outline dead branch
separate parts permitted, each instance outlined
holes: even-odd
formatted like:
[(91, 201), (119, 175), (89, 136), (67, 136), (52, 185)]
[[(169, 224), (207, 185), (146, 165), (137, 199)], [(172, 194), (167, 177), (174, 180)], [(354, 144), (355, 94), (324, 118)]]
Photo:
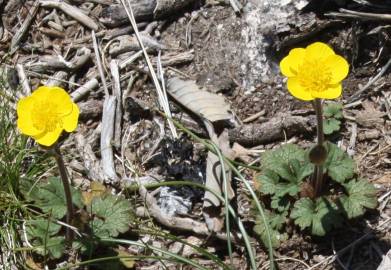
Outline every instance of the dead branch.
[(27, 96), (31, 94), (31, 89), (28, 78), (27, 77), (24, 70), (23, 65), (19, 64), (16, 65), (16, 70), (18, 74), (19, 80), (20, 81), (22, 85), (23, 93), (26, 97)]
[(254, 146), (275, 141), (294, 136), (294, 135), (312, 132), (315, 127), (314, 117), (291, 116), (291, 114), (281, 113), (264, 123), (258, 123), (240, 126), (229, 131), (230, 142), (236, 142), (244, 146)]
[[(141, 217), (147, 217), (151, 216), (157, 220), (161, 224), (175, 230), (189, 231), (200, 235), (209, 236), (215, 236), (219, 239), (227, 241), (227, 235), (224, 233), (218, 233), (212, 234), (208, 229), (205, 223), (200, 222), (189, 218), (184, 218), (172, 216), (168, 216), (163, 213), (157, 203), (155, 198), (150, 194), (148, 192), (144, 186), (139, 186), (139, 194), (145, 201), (147, 208), (143, 207), (137, 207), (136, 214)], [(237, 243), (241, 243), (240, 237), (236, 234), (232, 233), (231, 238), (232, 242)]]
[[(122, 36), (118, 37), (115, 43), (111, 46), (109, 51), (110, 55), (114, 57), (129, 51), (135, 51), (140, 49), (140, 46), (136, 37), (125, 35), (127, 36)], [(148, 49), (152, 49), (156, 51), (159, 50), (165, 50), (167, 46), (165, 46), (159, 42), (154, 38), (146, 34), (141, 34), (142, 41), (147, 48), (148, 46)]]
[(94, 153), (91, 147), (91, 144), (88, 143), (81, 133), (76, 133), (75, 138), (76, 143), (76, 147), (83, 161), (83, 164), (86, 170), (87, 175), (89, 179), (102, 182), (105, 180), (104, 175), (100, 163)]
[(12, 54), (19, 48), (19, 44), (22, 39), (25, 35), (30, 27), (30, 26), (38, 11), (39, 7), (39, 2), (35, 1), (27, 16), (22, 25), (15, 34), (12, 39), (10, 47), (11, 53)]
[(113, 85), (112, 89), (117, 101), (116, 106), (115, 114), (114, 131), (114, 146), (118, 149), (121, 145), (122, 123), (122, 94), (120, 82), (119, 68), (116, 60), (112, 60), (110, 63), (110, 68), (113, 80)]
[(83, 13), (80, 9), (65, 2), (56, 0), (40, 0), (39, 3), (40, 3), (42, 7), (46, 7), (59, 9), (66, 14), (71, 17), (78, 21), (82, 24), (93, 30), (97, 31), (99, 27), (97, 23), (92, 19)]
[(105, 177), (105, 181), (117, 181), (118, 179), (117, 175), (116, 175), (114, 162), (113, 155), (113, 151), (111, 143), (112, 143), (114, 132), (114, 127), (116, 104), (116, 96), (109, 96), (105, 98), (103, 107), (102, 124), (102, 128), (100, 144), (103, 170)]
[(74, 102), (78, 102), (79, 101), (87, 95), (88, 95), (88, 93), (99, 86), (99, 81), (96, 79), (98, 78), (93, 78), (78, 88), (73, 92), (72, 91), (71, 96)]
[[(155, 18), (165, 18), (170, 15), (175, 13), (189, 5), (195, 2), (195, 0), (130, 0), (131, 5), (134, 13), (135, 18), (138, 22), (143, 21), (149, 21)], [(125, 24), (129, 22), (126, 12), (121, 5), (110, 5), (104, 9), (102, 13), (104, 17), (100, 21), (105, 25), (109, 27), (116, 27)]]

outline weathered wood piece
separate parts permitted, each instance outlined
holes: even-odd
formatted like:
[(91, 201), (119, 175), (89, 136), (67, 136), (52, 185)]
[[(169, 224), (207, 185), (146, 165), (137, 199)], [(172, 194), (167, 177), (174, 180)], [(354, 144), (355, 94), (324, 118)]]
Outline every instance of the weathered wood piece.
[(31, 88), (29, 82), (29, 81), (24, 70), (23, 65), (19, 64), (16, 65), (16, 70), (18, 74), (19, 80), (20, 84), (21, 82), (23, 93), (26, 97), (27, 96), (31, 94)]
[[(144, 21), (150, 21), (154, 18), (162, 18), (173, 14), (178, 11), (195, 2), (195, 0), (130, 0), (134, 15), (137, 22)], [(116, 27), (130, 22), (125, 11), (122, 5), (110, 5), (112, 6), (105, 7), (102, 13), (102, 17), (100, 20), (103, 24), (109, 27)]]
[(19, 48), (19, 44), (21, 40), (25, 35), (30, 27), (30, 26), (38, 11), (39, 7), (39, 2), (35, 1), (27, 16), (22, 25), (15, 34), (12, 39), (10, 48), (11, 50), (11, 54), (12, 54)]
[(99, 27), (97, 23), (92, 19), (81, 11), (80, 9), (76, 7), (66, 3), (67, 2), (52, 0), (40, 0), (39, 3), (40, 3), (42, 7), (46, 7), (59, 9), (69, 16), (80, 22), (82, 24), (93, 30), (97, 31)]
[(117, 149), (122, 146), (121, 145), (122, 125), (122, 117), (123, 113), (122, 108), (122, 94), (120, 82), (119, 68), (116, 60), (112, 60), (110, 63), (110, 69), (113, 81), (113, 85), (112, 90), (113, 94), (116, 98), (117, 102), (115, 113), (114, 132), (114, 145)]
[(287, 113), (281, 113), (264, 123), (257, 123), (240, 126), (229, 131), (230, 142), (236, 142), (244, 146), (253, 146), (268, 143), (290, 137), (299, 134), (308, 133), (312, 132), (315, 127), (315, 121), (314, 117), (295, 116)]
[(114, 127), (116, 104), (116, 96), (110, 96), (105, 99), (103, 107), (102, 124), (102, 128), (100, 144), (102, 163), (103, 172), (105, 176), (105, 181), (110, 182), (117, 182), (118, 178), (115, 171), (114, 158), (113, 151), (111, 143), (112, 143), (114, 132)]
[[(126, 52), (139, 50), (140, 46), (136, 37), (134, 36), (125, 35), (118, 37), (111, 47), (110, 46), (109, 52), (111, 56), (115, 57)], [(154, 38), (150, 36), (145, 34), (141, 34), (141, 37), (144, 44), (148, 49), (157, 50), (165, 50), (166, 46), (162, 44)]]

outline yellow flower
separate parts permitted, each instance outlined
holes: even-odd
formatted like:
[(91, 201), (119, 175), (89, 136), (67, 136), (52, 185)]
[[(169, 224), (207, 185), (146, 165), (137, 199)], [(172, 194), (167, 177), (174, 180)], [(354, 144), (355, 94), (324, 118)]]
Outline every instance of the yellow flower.
[(342, 87), (341, 82), (347, 75), (349, 71), (349, 66), (347, 62), (343, 57), (336, 55), (332, 48), (325, 44), (320, 42), (316, 42), (304, 48), (296, 48), (291, 50), (288, 56), (282, 59), (280, 63), (280, 67), (282, 74), (288, 77), (287, 86), (290, 93), (295, 97), (302, 100), (309, 101), (316, 98), (331, 99), (338, 98), (342, 92)]
[(17, 117), (18, 115), (17, 125), (20, 131), (24, 134), (32, 137), (40, 144), (46, 146), (50, 146), (57, 141), (63, 130), (70, 132), (74, 131), (77, 126), (79, 114), (79, 108), (71, 99), (67, 92), (63, 89), (59, 87), (40, 86), (30, 96), (20, 99), (17, 105)]

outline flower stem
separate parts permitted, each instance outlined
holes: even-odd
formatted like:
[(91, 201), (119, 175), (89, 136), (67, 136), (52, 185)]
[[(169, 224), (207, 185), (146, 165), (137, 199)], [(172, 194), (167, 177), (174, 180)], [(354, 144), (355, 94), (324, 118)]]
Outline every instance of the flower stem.
[(313, 103), (314, 108), (316, 113), (317, 123), (317, 144), (314, 152), (316, 157), (312, 158), (317, 162), (312, 161), (315, 165), (315, 169), (313, 177), (313, 188), (315, 193), (315, 197), (318, 197), (320, 195), (323, 185), (323, 164), (327, 156), (326, 150), (324, 146), (323, 120), (323, 116), (322, 105), (321, 99), (316, 98)]
[[(74, 213), (71, 193), (70, 186), (66, 169), (62, 155), (58, 146), (56, 145), (54, 148), (54, 156), (56, 160), (60, 173), (61, 179), (63, 184), (66, 202), (67, 208), (66, 223), (70, 225), (72, 225)], [(68, 226), (66, 229), (66, 238), (67, 242), (68, 242), (72, 241), (73, 235), (72, 231)]]

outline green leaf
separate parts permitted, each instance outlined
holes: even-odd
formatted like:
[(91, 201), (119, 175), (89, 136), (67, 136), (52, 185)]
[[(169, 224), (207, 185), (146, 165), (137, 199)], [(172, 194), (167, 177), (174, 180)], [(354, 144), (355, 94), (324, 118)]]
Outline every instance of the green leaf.
[(65, 237), (55, 235), (60, 232), (61, 226), (46, 219), (39, 219), (37, 220), (31, 220), (27, 222), (26, 230), (28, 238), (33, 244), (35, 248), (34, 251), (41, 255), (48, 255), (52, 258), (59, 258), (63, 255), (65, 248)]
[[(35, 201), (35, 206), (41, 208), (44, 213), (50, 213), (54, 218), (59, 219), (63, 218), (66, 214), (67, 210), (64, 190), (62, 182), (59, 178), (53, 177), (49, 179), (48, 183), (42, 184), (37, 185), (30, 194), (29, 199)], [(78, 207), (81, 208), (83, 207), (80, 191), (75, 189), (76, 188), (71, 187), (71, 191), (73, 203)]]
[(376, 189), (372, 184), (365, 180), (359, 179), (361, 180), (352, 180), (344, 184), (347, 194), (342, 196), (341, 199), (342, 206), (348, 218), (354, 218), (359, 216), (365, 213), (366, 208), (373, 209), (377, 207)]
[(271, 206), (272, 208), (278, 210), (279, 212), (283, 212), (287, 211), (290, 207), (291, 204), (289, 200), (286, 196), (282, 197), (274, 196), (272, 197)]
[(294, 220), (295, 224), (299, 226), (303, 230), (309, 228), (313, 235), (323, 236), (334, 227), (339, 226), (341, 221), (341, 217), (335, 205), (327, 200), (326, 198), (320, 197), (315, 202), (308, 198), (302, 198), (296, 202), (290, 216)]
[[(287, 235), (285, 234), (286, 233), (282, 234), (277, 230), (280, 230), (285, 223), (286, 217), (286, 213), (280, 214), (281, 215), (274, 214), (269, 211), (265, 211), (266, 219), (269, 224), (269, 230), (271, 241), (272, 247), (275, 248), (279, 246), (281, 241), (283, 241), (287, 239)], [(255, 221), (256, 225), (254, 227), (254, 232), (259, 236), (262, 243), (267, 247), (269, 247), (268, 244), (268, 237), (266, 232), (266, 228), (265, 224), (260, 216), (257, 216)]]
[(323, 113), (326, 118), (329, 118), (342, 119), (343, 117), (342, 109), (343, 107), (341, 103), (336, 103), (332, 102), (334, 103), (328, 103), (328, 104), (324, 106), (324, 111)]
[(324, 134), (329, 135), (335, 132), (340, 130), (340, 127), (341, 121), (338, 120), (333, 118), (329, 118), (331, 119), (324, 119), (323, 122)]
[(277, 186), (279, 181), (279, 175), (270, 170), (265, 170), (263, 174), (259, 175), (257, 179), (259, 183), (260, 188), (259, 188), (262, 193), (267, 194), (275, 194), (277, 190)]
[(129, 229), (129, 225), (134, 218), (131, 211), (132, 207), (129, 201), (121, 197), (109, 194), (102, 197), (97, 197), (93, 198), (91, 205), (87, 210), (89, 211), (94, 218), (91, 222), (90, 226), (92, 230), (94, 236), (99, 237), (115, 237), (119, 235), (119, 233), (124, 233)]
[(327, 159), (325, 163), (325, 167), (329, 176), (336, 182), (343, 183), (347, 180), (353, 177), (355, 172), (355, 163), (353, 159), (349, 157), (346, 153), (337, 146), (331, 143), (327, 143), (328, 155)]
[(298, 194), (300, 190), (300, 186), (296, 183), (291, 183), (283, 184), (285, 183), (281, 183), (277, 185), (277, 189), (275, 195), (276, 196), (278, 197), (282, 197), (288, 194), (291, 196), (294, 196)]
[(282, 178), (291, 182), (299, 182), (307, 176), (311, 174), (313, 167), (309, 162), (305, 151), (297, 146), (291, 144), (287, 144), (275, 150), (265, 152), (262, 157), (262, 165), (263, 169), (267, 169), (272, 171), (277, 174)]
[(300, 191), (299, 185), (297, 183), (285, 182), (275, 173), (273, 171), (266, 169), (263, 175), (258, 176), (258, 179), (260, 187), (260, 191), (264, 194), (268, 194), (273, 195), (279, 198), (284, 196), (287, 194), (294, 196)]

